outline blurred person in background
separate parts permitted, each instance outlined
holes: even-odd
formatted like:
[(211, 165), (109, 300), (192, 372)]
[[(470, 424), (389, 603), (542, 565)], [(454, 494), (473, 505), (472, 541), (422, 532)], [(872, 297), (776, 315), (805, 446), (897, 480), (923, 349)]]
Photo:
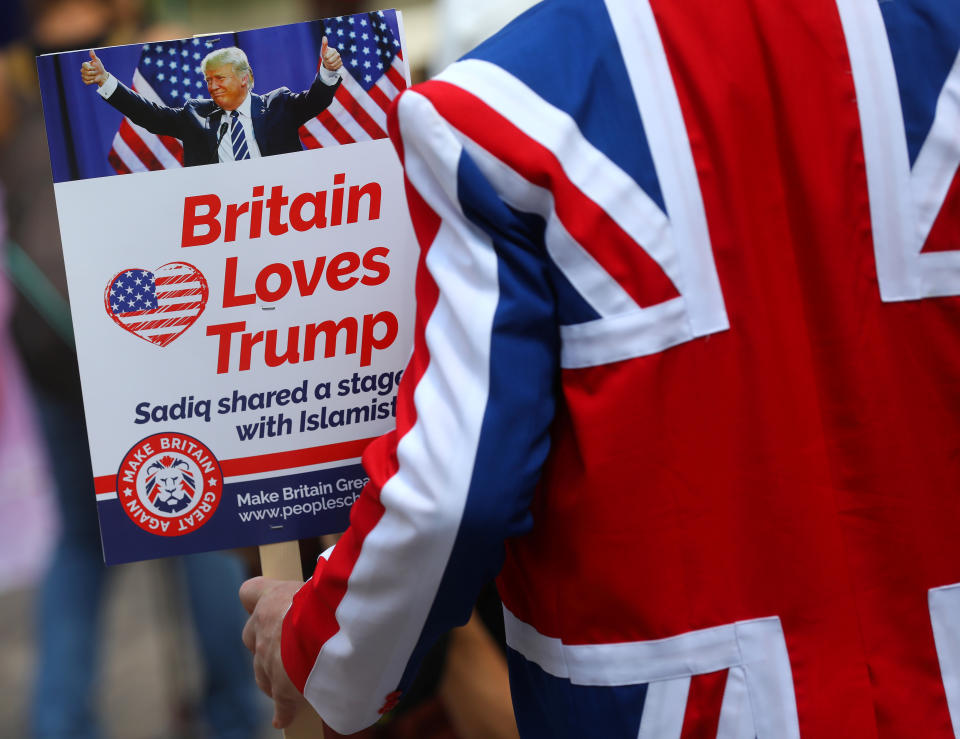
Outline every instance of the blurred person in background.
[[(4, 260), (0, 258), (0, 592), (34, 584), (45, 568), (54, 534), (55, 517), (49, 490), (46, 459), (35, 423), (24, 376), (9, 334), (9, 320), (13, 305), (13, 294)], [(18, 4), (8, 3), (0, 7), (0, 146), (9, 135), (16, 121), (16, 111), (3, 50), (21, 34), (22, 13)], [(0, 186), (0, 245), (7, 240), (7, 223), (2, 184)]]
[[(62, 523), (51, 565), (40, 590), (37, 606), (38, 664), (31, 720), (35, 737), (86, 739), (99, 736), (94, 710), (97, 663), (102, 649), (98, 630), (108, 573), (102, 559), (93, 483), (69, 312), (49, 160), (33, 54), (134, 41), (117, 35), (115, 6), (106, 0), (50, 0), (26, 5), (30, 33), (22, 48), (4, 52), (2, 71), (14, 90), (16, 120), (9, 123), (6, 139), (0, 143), (0, 180), (6, 185), (11, 237), (3, 252), (20, 267), (11, 325), (13, 337), (29, 375), (39, 417), (53, 465), (51, 470)], [(205, 670), (202, 709), (213, 736), (219, 739), (250, 739), (259, 733), (261, 708), (249, 672), (249, 659), (236, 637), (243, 625), (243, 610), (235, 606), (233, 594), (244, 576), (243, 565), (233, 554), (217, 552), (181, 558), (182, 572)], [(156, 675), (144, 671), (145, 690), (156, 690)], [(122, 4), (127, 32), (131, 30), (129, 1)]]
[(429, 66), (429, 75), (435, 75), (490, 36), (515, 17), (534, 4), (538, 0), (488, 0), (482, 4), (470, 0), (435, 0), (436, 24), (440, 31), (437, 35), (436, 43)]
[[(13, 304), (13, 289), (9, 281), (7, 264), (0, 258), (0, 592), (34, 585), (46, 568), (55, 531), (56, 516), (51, 496), (47, 461), (36, 425), (27, 383), (9, 332), (9, 322)], [(13, 122), (12, 94), (8, 84), (4, 57), (0, 54), (0, 145), (9, 132)], [(7, 241), (7, 223), (4, 202), (4, 189), (0, 183), (0, 245)], [(6, 9), (0, 11), (0, 24), (12, 22)], [(0, 38), (0, 49), (5, 45), (5, 40)]]

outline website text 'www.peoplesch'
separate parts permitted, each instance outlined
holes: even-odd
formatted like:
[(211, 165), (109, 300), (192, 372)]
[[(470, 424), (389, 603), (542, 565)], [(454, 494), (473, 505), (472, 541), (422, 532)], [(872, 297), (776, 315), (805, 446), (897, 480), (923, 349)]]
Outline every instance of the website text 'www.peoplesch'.
[(330, 482), (319, 485), (302, 485), (295, 488), (285, 487), (280, 491), (262, 491), (241, 493), (236, 495), (239, 519), (243, 522), (252, 522), (270, 520), (285, 520), (306, 515), (317, 515), (324, 512), (350, 507), (359, 496), (359, 492), (366, 482), (366, 477), (356, 479), (341, 479), (336, 482), (336, 491)]

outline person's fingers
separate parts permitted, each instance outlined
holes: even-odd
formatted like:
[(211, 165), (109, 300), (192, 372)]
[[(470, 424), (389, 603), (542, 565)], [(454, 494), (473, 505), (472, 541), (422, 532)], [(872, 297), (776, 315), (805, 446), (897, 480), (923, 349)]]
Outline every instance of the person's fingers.
[(328, 54), (324, 55), (324, 64), (330, 71), (335, 71), (342, 66), (342, 60), (339, 52), (335, 49), (330, 49)]
[(240, 600), (247, 612), (252, 614), (255, 607), (268, 583), (267, 579), (261, 576), (246, 580), (241, 586), (239, 593)]
[(273, 697), (272, 683), (261, 661), (256, 659), (254, 661), (254, 675), (256, 684), (261, 691), (269, 697)]
[(241, 637), (245, 647), (252, 652), (255, 652), (256, 648), (256, 629), (253, 623), (253, 619), (251, 618), (247, 620), (247, 621), (243, 629)]
[(272, 724), (276, 729), (283, 729), (289, 726), (293, 721), (301, 705), (298, 698), (280, 697), (274, 697), (274, 714)]

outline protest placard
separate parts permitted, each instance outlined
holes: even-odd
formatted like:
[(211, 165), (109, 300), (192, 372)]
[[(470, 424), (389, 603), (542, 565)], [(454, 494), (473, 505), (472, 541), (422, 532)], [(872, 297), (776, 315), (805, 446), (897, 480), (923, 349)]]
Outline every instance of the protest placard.
[[(302, 538), (345, 529), (351, 505), (366, 480), (359, 458), (366, 443), (394, 426), (396, 388), (412, 344), (413, 284), (417, 250), (406, 213), (402, 171), (386, 134), (386, 108), (408, 83), (399, 13), (383, 11), (252, 31), (40, 57), (39, 67), (105, 556), (108, 563)], [(208, 53), (233, 47), (246, 52), (253, 91), (236, 117), (201, 64)], [(332, 96), (318, 61), (326, 44), (340, 53), (342, 81)], [(80, 66), (94, 60), (120, 84), (84, 85)], [(228, 59), (221, 55), (207, 65), (207, 73)]]

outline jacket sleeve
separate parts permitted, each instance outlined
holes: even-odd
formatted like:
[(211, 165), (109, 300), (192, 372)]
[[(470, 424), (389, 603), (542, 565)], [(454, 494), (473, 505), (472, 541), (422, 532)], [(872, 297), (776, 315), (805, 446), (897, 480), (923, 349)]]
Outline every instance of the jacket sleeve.
[(299, 126), (323, 112), (332, 102), (338, 89), (342, 83), (342, 79), (338, 79), (336, 83), (332, 85), (326, 84), (318, 71), (309, 89), (299, 93), (290, 93), (288, 98), (290, 107)]
[(480, 588), (497, 574), (503, 562), (505, 539), (525, 533), (532, 527), (529, 504), (547, 453), (559, 371), (555, 297), (550, 285), (543, 246), (543, 220), (508, 207), (485, 172), (492, 165), (466, 134), (446, 121), (428, 83), (423, 93), (414, 88), (401, 96), (389, 115), (389, 132), (404, 165), (407, 197), (421, 252), (417, 271), (415, 348), (399, 389), (396, 430), (372, 443), (363, 458), (370, 480), (352, 509), (350, 527), (329, 557), (296, 596), (283, 624), (282, 655), (288, 674), (322, 716), (338, 732), (351, 733), (374, 722), (408, 686), (424, 651), (444, 632), (467, 621)]
[(106, 101), (134, 123), (157, 135), (165, 135), (179, 138), (183, 138), (183, 127), (181, 116), (188, 114), (184, 108), (172, 108), (155, 103), (145, 98), (118, 81), (117, 87), (113, 93)]

